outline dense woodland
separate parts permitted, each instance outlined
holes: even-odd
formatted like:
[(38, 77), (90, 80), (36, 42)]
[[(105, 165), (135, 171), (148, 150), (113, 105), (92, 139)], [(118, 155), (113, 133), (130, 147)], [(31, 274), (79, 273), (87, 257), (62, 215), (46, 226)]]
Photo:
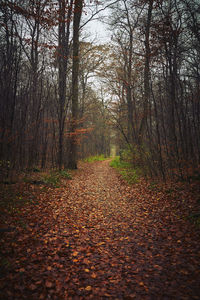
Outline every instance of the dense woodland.
[[(78, 299), (161, 299), (200, 299), (200, 188), (200, 4), (198, 0), (0, 0), (0, 299), (30, 300), (41, 299), (69, 300)], [(109, 30), (104, 40), (91, 35), (96, 19)]]
[[(97, 154), (109, 155), (114, 144), (123, 159), (128, 159), (146, 175), (167, 178), (184, 178), (198, 175), (198, 169), (200, 161), (200, 71), (199, 67), (200, 55), (200, 8), (198, 0), (118, 0), (114, 1), (52, 0), (2, 0), (0, 4), (0, 157), (2, 177), (10, 170), (19, 170), (35, 168), (76, 168), (78, 159)], [(110, 43), (100, 44), (96, 41), (89, 41), (85, 26), (94, 19), (100, 17), (99, 12), (103, 12), (101, 19), (110, 29), (112, 37)]]

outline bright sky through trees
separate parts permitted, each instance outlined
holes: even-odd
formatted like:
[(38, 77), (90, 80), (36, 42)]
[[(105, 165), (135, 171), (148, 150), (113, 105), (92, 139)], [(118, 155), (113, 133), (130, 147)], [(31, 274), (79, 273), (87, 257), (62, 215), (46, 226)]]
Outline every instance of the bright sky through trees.
[(88, 39), (89, 41), (93, 41), (98, 44), (109, 43), (110, 39), (111, 33), (108, 28), (108, 26), (99, 20), (92, 20), (92, 21), (88, 23), (85, 25), (85, 29), (88, 33)]

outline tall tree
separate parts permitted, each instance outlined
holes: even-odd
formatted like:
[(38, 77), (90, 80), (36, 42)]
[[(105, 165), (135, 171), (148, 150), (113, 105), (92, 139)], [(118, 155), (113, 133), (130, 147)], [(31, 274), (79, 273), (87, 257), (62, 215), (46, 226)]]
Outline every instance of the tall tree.
[(152, 14), (153, 4), (153, 0), (149, 0), (148, 3), (148, 11), (147, 18), (145, 24), (145, 42), (144, 40), (145, 47), (145, 51), (144, 58), (145, 56), (144, 71), (144, 107), (143, 116), (141, 122), (139, 136), (139, 144), (141, 144), (142, 140), (145, 130), (147, 130), (147, 124), (148, 126), (147, 119), (148, 110), (150, 99), (150, 56), (151, 54), (149, 38), (150, 40), (150, 33)]
[(69, 158), (68, 167), (72, 169), (76, 169), (77, 167), (77, 148), (76, 135), (76, 131), (78, 124), (78, 89), (79, 67), (79, 35), (80, 23), (82, 14), (83, 6), (83, 0), (77, 0), (75, 1), (74, 10), (73, 31), (73, 55), (72, 76), (72, 110), (71, 131), (70, 145)]
[(58, 145), (59, 143), (58, 152), (58, 164), (60, 170), (63, 164), (63, 146), (64, 132), (66, 113), (66, 85), (67, 69), (69, 57), (69, 47), (70, 27), (72, 12), (73, 4), (73, 0), (68, 1), (64, 0), (59, 0), (59, 34), (58, 53), (58, 57), (59, 79), (58, 77), (59, 83), (58, 82), (59, 98), (58, 118), (59, 128), (59, 138)]

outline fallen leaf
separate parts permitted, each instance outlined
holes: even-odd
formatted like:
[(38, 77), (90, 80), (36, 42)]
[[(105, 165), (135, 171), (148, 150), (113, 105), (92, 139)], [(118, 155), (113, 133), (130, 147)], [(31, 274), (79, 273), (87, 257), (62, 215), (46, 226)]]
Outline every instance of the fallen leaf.
[(88, 269), (84, 269), (85, 272), (90, 272), (90, 270)]
[(95, 279), (97, 276), (94, 272), (93, 274), (92, 272), (91, 277)]
[(89, 264), (91, 262), (86, 258), (84, 258), (83, 261), (84, 264)]
[(25, 272), (25, 269), (24, 268), (20, 268), (19, 271), (20, 272)]
[(45, 283), (45, 286), (48, 288), (52, 288), (53, 287), (53, 283), (52, 282), (47, 280)]
[(77, 250), (76, 252), (75, 250), (72, 254), (73, 256), (77, 256), (78, 254)]
[(99, 246), (106, 244), (105, 243), (105, 242), (101, 242), (96, 245)]
[(37, 286), (33, 284), (32, 283), (29, 287), (32, 291), (37, 289)]

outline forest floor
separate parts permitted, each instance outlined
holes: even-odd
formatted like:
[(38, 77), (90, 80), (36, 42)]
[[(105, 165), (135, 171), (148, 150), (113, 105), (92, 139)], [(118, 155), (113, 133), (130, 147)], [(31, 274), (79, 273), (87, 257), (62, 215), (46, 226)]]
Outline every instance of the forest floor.
[(11, 231), (0, 232), (1, 238), (1, 254), (0, 299), (35, 299), (137, 299), (171, 299), (200, 299), (200, 228), (189, 220), (187, 216), (197, 211), (199, 206), (198, 184), (179, 185), (167, 187), (157, 186), (148, 183), (144, 180), (130, 186), (121, 179), (116, 170), (111, 168), (108, 161), (89, 163), (82, 163), (77, 171), (73, 175), (73, 179), (62, 183), (61, 187), (44, 189), (39, 185), (23, 183), (17, 187), (20, 191), (18, 198), (29, 198), (30, 201), (9, 211), (5, 207), (1, 219), (2, 228), (8, 227)]

